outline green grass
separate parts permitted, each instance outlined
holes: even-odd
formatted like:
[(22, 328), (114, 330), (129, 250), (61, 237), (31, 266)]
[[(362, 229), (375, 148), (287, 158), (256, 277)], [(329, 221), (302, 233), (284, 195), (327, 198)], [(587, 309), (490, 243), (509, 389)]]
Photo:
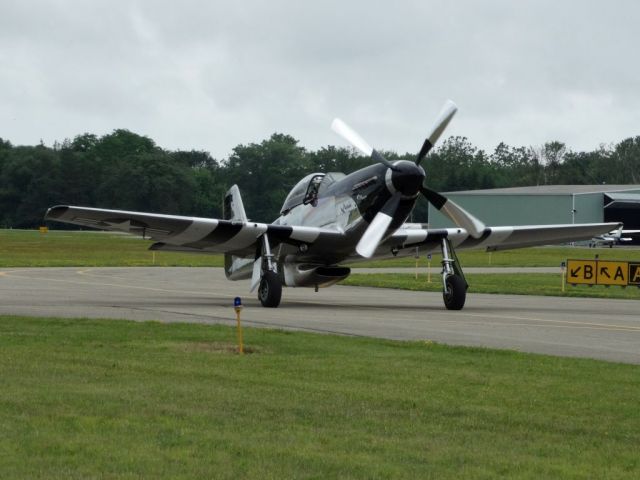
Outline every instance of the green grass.
[(122, 266), (194, 266), (223, 267), (223, 255), (207, 255), (170, 252), (152, 252), (147, 249), (153, 242), (129, 235), (104, 232), (50, 231), (46, 234), (41, 234), (37, 231), (27, 230), (0, 230), (0, 267), (45, 267), (86, 266), (99, 267)]
[[(580, 297), (615, 298), (626, 299), (640, 299), (640, 289), (636, 287), (613, 287), (580, 285), (576, 286), (566, 285), (564, 294), (562, 291), (560, 274), (552, 274), (537, 273), (533, 274), (466, 274), (465, 276), (470, 286), (469, 293), (511, 294)], [(422, 272), (416, 281), (414, 274), (353, 274), (340, 283), (345, 285), (400, 289), (420, 291), (442, 291), (442, 281), (438, 270), (433, 270), (430, 284), (426, 274)]]
[(447, 347), (429, 342), (402, 342), (256, 329), (245, 329), (246, 344), (254, 353), (242, 356), (233, 353), (235, 333), (231, 327), (216, 326), (10, 317), (0, 317), (0, 367), (3, 375), (0, 393), (0, 470), (2, 478), (274, 478), (572, 478), (638, 478), (640, 474), (640, 426), (638, 366), (483, 349)]

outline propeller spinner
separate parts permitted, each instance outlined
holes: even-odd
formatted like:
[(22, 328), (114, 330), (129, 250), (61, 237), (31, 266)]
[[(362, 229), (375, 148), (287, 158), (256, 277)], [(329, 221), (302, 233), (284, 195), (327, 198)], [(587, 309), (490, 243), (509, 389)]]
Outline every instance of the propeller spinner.
[(425, 175), (420, 163), (424, 159), (457, 111), (455, 103), (448, 100), (443, 107), (431, 131), (425, 140), (416, 158), (415, 163), (406, 161), (390, 162), (374, 149), (356, 132), (340, 119), (335, 119), (332, 124), (332, 129), (364, 154), (370, 156), (375, 162), (384, 164), (389, 170), (386, 177), (388, 187), (394, 193), (376, 215), (359, 241), (356, 250), (362, 257), (370, 258), (376, 250), (393, 219), (402, 197), (413, 197), (419, 193), (423, 194), (427, 200), (454, 222), (458, 226), (465, 229), (473, 238), (478, 238), (483, 234), (485, 227), (483, 223), (461, 207), (444, 196), (422, 185)]

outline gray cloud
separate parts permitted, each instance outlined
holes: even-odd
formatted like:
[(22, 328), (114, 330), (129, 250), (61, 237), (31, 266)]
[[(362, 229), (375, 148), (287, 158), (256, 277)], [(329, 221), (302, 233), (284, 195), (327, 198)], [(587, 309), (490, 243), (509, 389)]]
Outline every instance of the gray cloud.
[(491, 151), (500, 140), (512, 145), (537, 145), (557, 138), (575, 149), (589, 149), (639, 133), (640, 107), (634, 51), (639, 39), (635, 27), (640, 5), (632, 1), (601, 2), (501, 1), (459, 1), (339, 2), (247, 1), (239, 2), (99, 1), (61, 0), (9, 2), (0, 5), (0, 136), (18, 144), (49, 143), (87, 131), (103, 135), (115, 128), (127, 128), (154, 138), (163, 148), (204, 149), (221, 159), (237, 144), (263, 140), (275, 131), (290, 133), (310, 149), (343, 142), (328, 129), (332, 118), (338, 115), (359, 130), (374, 145), (403, 152), (416, 150), (445, 98), (453, 98), (461, 109), (447, 133), (468, 136), (474, 144)]

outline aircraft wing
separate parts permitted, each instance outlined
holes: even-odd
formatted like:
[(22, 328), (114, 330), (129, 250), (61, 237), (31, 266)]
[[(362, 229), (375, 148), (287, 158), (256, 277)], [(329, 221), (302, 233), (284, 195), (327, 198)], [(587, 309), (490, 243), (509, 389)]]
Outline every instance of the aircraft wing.
[(384, 243), (386, 247), (409, 248), (425, 245), (439, 246), (441, 238), (449, 238), (455, 248), (460, 249), (482, 248), (488, 251), (495, 251), (544, 245), (565, 243), (574, 241), (589, 240), (598, 235), (604, 234), (621, 225), (617, 223), (594, 223), (590, 224), (540, 225), (487, 227), (480, 238), (473, 238), (463, 229), (457, 228), (435, 229), (417, 228), (411, 225), (399, 229), (388, 239)]
[(266, 232), (269, 236), (272, 247), (280, 243), (295, 245), (303, 243), (310, 245), (319, 240), (343, 238), (344, 234), (335, 230), (312, 227), (278, 225), (244, 221), (215, 219), (136, 212), (71, 206), (54, 206), (47, 211), (45, 219), (105, 230), (124, 232), (149, 238), (157, 241), (150, 248), (154, 250), (182, 251), (200, 253), (232, 253), (242, 256), (255, 254), (257, 239)]

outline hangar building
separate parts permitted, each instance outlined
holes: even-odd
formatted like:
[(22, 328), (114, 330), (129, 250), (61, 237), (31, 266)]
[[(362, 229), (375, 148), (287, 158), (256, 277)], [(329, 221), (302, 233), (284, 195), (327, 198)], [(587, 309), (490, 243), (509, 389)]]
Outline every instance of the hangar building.
[[(549, 185), (468, 191), (448, 192), (443, 194), (476, 216), (487, 225), (564, 224), (620, 221), (624, 223), (624, 229), (640, 229), (640, 185)], [(453, 227), (452, 222), (429, 204), (429, 224), (431, 228)]]

